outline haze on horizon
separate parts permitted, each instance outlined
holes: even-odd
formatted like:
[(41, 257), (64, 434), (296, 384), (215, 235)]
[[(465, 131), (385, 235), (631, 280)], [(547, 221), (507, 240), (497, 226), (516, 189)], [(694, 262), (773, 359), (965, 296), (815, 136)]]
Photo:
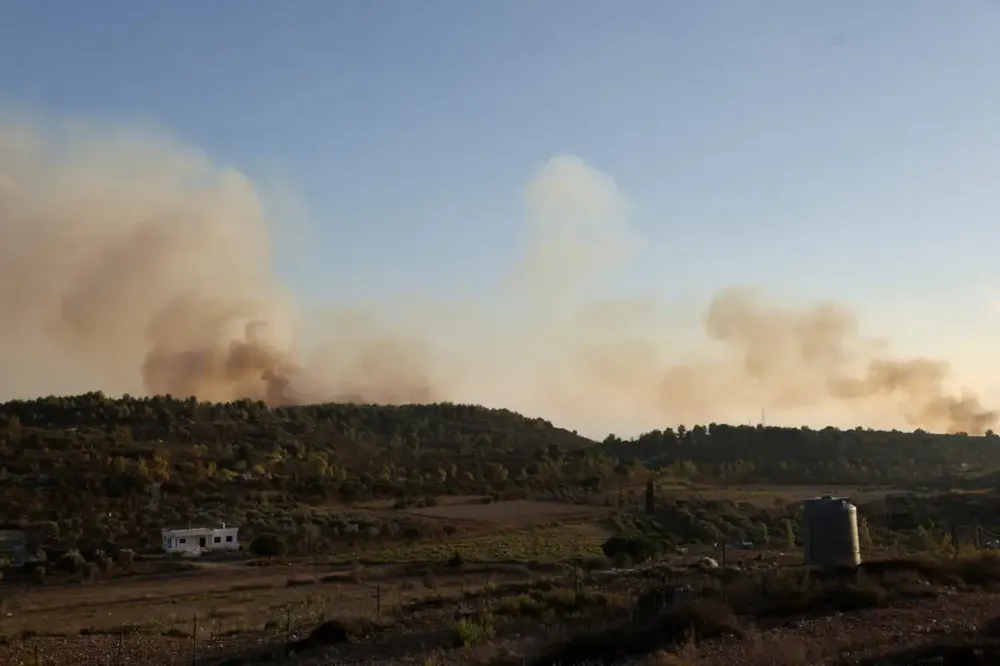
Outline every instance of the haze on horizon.
[[(984, 214), (1000, 212), (978, 197), (977, 180), (937, 180), (934, 212), (958, 195), (980, 209), (956, 208), (943, 244), (931, 217), (879, 227), (894, 196), (909, 209), (922, 195), (899, 184), (921, 182), (937, 171), (893, 171), (897, 180), (867, 181), (861, 198), (846, 173), (833, 174), (821, 154), (809, 167), (771, 174), (815, 198), (814, 208), (801, 207), (803, 230), (786, 230), (758, 248), (746, 225), (780, 233), (767, 219), (787, 220), (786, 194), (772, 189), (769, 209), (762, 152), (741, 171), (705, 172), (696, 145), (677, 152), (679, 170), (638, 147), (632, 158), (611, 148), (632, 135), (622, 124), (606, 123), (596, 144), (585, 103), (615, 87), (611, 78), (535, 109), (540, 119), (556, 111), (575, 131), (505, 128), (525, 146), (464, 153), (460, 161), (443, 126), (412, 127), (427, 144), (371, 142), (369, 152), (334, 155), (331, 193), (319, 194), (317, 177), (327, 132), (385, 132), (384, 124), (330, 127), (302, 144), (303, 129), (282, 121), (259, 133), (225, 101), (189, 97), (208, 120), (230, 112), (234, 134), (220, 144), (171, 104), (143, 106), (138, 90), (95, 78), (78, 104), (62, 104), (73, 84), (41, 76), (40, 95), (17, 95), (24, 73), (16, 72), (0, 128), (0, 398), (102, 390), (111, 394), (169, 393), (217, 401), (251, 396), (276, 404), (337, 400), (392, 402), (454, 401), (506, 407), (599, 437), (680, 424), (753, 421), (766, 406), (770, 423), (898, 427), (977, 433), (996, 425), (988, 377), (998, 358), (988, 355), (992, 294), (984, 294), (975, 315), (962, 308), (984, 285), (966, 267), (992, 240), (966, 241)], [(254, 163), (277, 138), (301, 145), (278, 160), (286, 177), (275, 179)], [(700, 172), (706, 184), (694, 190), (705, 210), (686, 218), (657, 189), (684, 200), (683, 185)], [(385, 86), (378, 103), (342, 97), (344, 108), (388, 114), (394, 89), (385, 72), (372, 65)], [(746, 141), (729, 126), (729, 146), (717, 146), (720, 160), (748, 159)], [(928, 6), (898, 32), (911, 40), (931, 29)], [(875, 103), (859, 69), (852, 83), (858, 110)], [(563, 27), (593, 34), (607, 5), (595, 1), (585, 14), (595, 22)], [(465, 131), (496, 132), (506, 117), (480, 115)], [(137, 44), (131, 44), (147, 73), (172, 71)], [(644, 38), (637, 14), (608, 27)], [(967, 321), (980, 317), (984, 337), (969, 344)], [(555, 57), (550, 76), (572, 75), (575, 66)], [(153, 16), (128, 15), (137, 31), (152, 31)], [(915, 329), (899, 314), (901, 301), (923, 318)], [(272, 90), (249, 97), (266, 118)], [(410, 35), (395, 57), (429, 47)], [(951, 138), (967, 157), (979, 134)], [(620, 93), (636, 106), (653, 99), (632, 88)], [(886, 55), (878, 63), (887, 77), (903, 66)], [(359, 25), (377, 25), (380, 14), (348, 15)], [(37, 47), (20, 41), (0, 48), (25, 55)], [(742, 132), (782, 131), (779, 119)], [(430, 82), (450, 71), (441, 64), (422, 73)], [(232, 29), (242, 40), (251, 20), (243, 16)], [(714, 93), (702, 102), (715, 113), (724, 102)], [(206, 73), (191, 69), (192, 86), (207, 84)], [(838, 234), (831, 233), (831, 210), (844, 220)], [(215, 63), (238, 79), (240, 63)], [(791, 22), (774, 44), (807, 24)], [(541, 12), (538, 25), (555, 25), (556, 16)], [(323, 94), (319, 78), (301, 91)], [(439, 169), (412, 162), (423, 154)], [(885, 102), (911, 95), (904, 86)], [(877, 216), (863, 217), (879, 196)], [(902, 248), (917, 253), (900, 264)], [(800, 84), (799, 71), (781, 75)], [(25, 4), (21, 20), (34, 21)]]

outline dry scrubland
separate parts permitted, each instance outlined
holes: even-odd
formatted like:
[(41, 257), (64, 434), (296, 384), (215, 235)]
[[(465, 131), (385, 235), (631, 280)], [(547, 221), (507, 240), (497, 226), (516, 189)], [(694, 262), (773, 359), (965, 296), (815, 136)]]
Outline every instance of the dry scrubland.
[[(600, 547), (612, 532), (609, 509), (526, 501), (484, 503), (478, 498), (453, 498), (447, 505), (397, 511), (471, 523), (471, 535), (399, 549), (364, 550), (355, 556), (178, 561), (164, 558), (136, 562), (113, 578), (32, 586), (5, 584), (0, 663), (61, 665), (136, 664), (202, 664), (484, 664), (579, 665), (589, 663), (682, 665), (705, 664), (785, 665), (868, 663), (904, 664), (940, 653), (954, 660), (964, 645), (985, 661), (928, 663), (994, 663), (1000, 632), (1000, 560), (963, 548), (956, 554), (941, 550), (910, 556), (877, 552), (859, 577), (811, 578), (797, 565), (798, 555), (773, 548), (729, 553), (727, 571), (703, 568), (701, 552), (670, 552), (634, 569), (612, 570)], [(779, 497), (782, 489), (759, 487), (752, 492)], [(793, 497), (808, 489), (790, 489)], [(381, 504), (371, 510), (392, 511)]]
[[(626, 441), (613, 436), (596, 443), (540, 419), (468, 405), (313, 405), (273, 408), (259, 402), (208, 403), (165, 396), (113, 400), (94, 394), (0, 404), (0, 530), (21, 534), (24, 564), (0, 561), (0, 664), (90, 665), (127, 664), (340, 664), (529, 666), (607, 664), (843, 664), (890, 658), (898, 650), (992, 650), (1000, 565), (973, 545), (1000, 533), (1000, 439), (987, 436), (718, 425), (657, 430)], [(859, 505), (863, 551), (869, 560), (861, 578), (807, 579), (800, 565), (802, 498), (821, 494), (848, 495)], [(234, 557), (179, 560), (157, 554), (160, 528), (224, 522), (239, 525), (244, 550)], [(714, 544), (728, 543), (725, 560)]]

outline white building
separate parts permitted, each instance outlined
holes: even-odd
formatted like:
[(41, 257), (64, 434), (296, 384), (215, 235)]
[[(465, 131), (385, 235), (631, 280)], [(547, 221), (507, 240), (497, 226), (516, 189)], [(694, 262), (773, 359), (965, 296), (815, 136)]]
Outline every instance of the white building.
[(199, 555), (203, 552), (229, 550), (238, 550), (238, 527), (226, 526), (224, 522), (221, 527), (209, 528), (162, 529), (162, 543), (164, 551), (168, 553), (179, 553), (189, 556)]

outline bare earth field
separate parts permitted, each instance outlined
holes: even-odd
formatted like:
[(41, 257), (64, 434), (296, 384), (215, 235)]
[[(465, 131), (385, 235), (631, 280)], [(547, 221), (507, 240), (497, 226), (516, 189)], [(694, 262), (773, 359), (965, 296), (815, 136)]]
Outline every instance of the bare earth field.
[[(324, 600), (330, 611), (340, 617), (357, 614), (367, 615), (372, 625), (372, 636), (336, 647), (286, 657), (282, 651), (267, 664), (371, 664), (389, 666), (457, 666), (461, 664), (518, 663), (565, 634), (541, 621), (514, 618), (501, 622), (489, 644), (461, 647), (454, 644), (454, 616), (477, 595), (487, 593), (498, 610), (525, 601), (517, 586), (537, 584), (539, 578), (492, 575), (492, 581), (484, 583), (481, 573), (439, 578), (434, 594), (411, 579), (397, 578), (380, 583), (387, 589), (410, 588), (395, 605), (387, 603), (380, 613), (368, 602), (366, 585), (345, 582), (301, 586)], [(902, 649), (979, 636), (1000, 610), (1000, 594), (943, 589), (932, 596), (894, 607), (787, 620), (771, 626), (749, 626), (743, 639), (722, 638), (623, 662), (644, 666), (726, 666), (732, 664), (787, 666), (863, 664), (868, 659)], [(151, 633), (41, 636), (16, 640), (0, 648), (0, 664), (34, 664), (35, 655), (47, 666), (95, 666), (109, 664), (190, 664), (196, 650), (201, 664), (214, 664), (235, 651), (249, 651), (299, 638), (308, 630), (303, 616), (294, 616), (288, 627), (276, 617), (270, 625), (253, 630), (217, 629), (210, 618), (203, 621), (195, 642), (190, 624), (179, 623), (166, 635)], [(68, 589), (51, 589), (38, 597), (39, 610), (44, 606), (54, 630), (69, 634), (69, 622), (79, 606), (59, 605), (56, 597)], [(124, 608), (138, 609), (142, 602), (126, 600), (143, 587), (96, 591), (95, 603), (121, 600)], [(590, 593), (628, 596), (633, 580), (588, 582)], [(170, 603), (169, 593), (184, 589), (166, 584), (152, 595), (153, 606)], [(278, 588), (260, 591), (265, 599), (289, 598)], [(227, 594), (216, 581), (204, 581), (206, 587), (214, 585), (220, 600)], [(278, 582), (265, 574), (256, 583)], [(428, 598), (443, 599), (442, 603), (428, 603)], [(176, 603), (186, 603), (181, 594)]]
[(140, 661), (141, 654), (176, 654), (179, 663), (189, 663), (196, 644), (202, 655), (298, 636), (310, 630), (327, 617), (346, 617), (372, 620), (395, 613), (407, 603), (432, 595), (460, 596), (467, 590), (489, 586), (495, 581), (518, 580), (518, 575), (490, 572), (428, 577), (400, 574), (379, 567), (350, 569), (327, 566), (281, 566), (264, 568), (220, 565), (204, 568), (191, 574), (152, 581), (52, 585), (9, 595), (0, 629), (4, 635), (27, 636), (0, 647), (0, 664), (16, 664), (38, 650), (46, 665), (118, 663), (99, 656), (131, 651), (133, 659), (124, 663), (146, 664), (174, 662)]

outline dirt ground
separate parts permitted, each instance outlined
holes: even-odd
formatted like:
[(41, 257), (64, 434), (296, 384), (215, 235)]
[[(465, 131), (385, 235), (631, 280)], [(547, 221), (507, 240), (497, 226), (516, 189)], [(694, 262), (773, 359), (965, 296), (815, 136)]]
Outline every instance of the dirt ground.
[[(209, 636), (264, 627), (269, 623), (307, 623), (324, 614), (347, 614), (353, 616), (372, 616), (388, 611), (410, 599), (429, 593), (421, 579), (379, 579), (387, 567), (314, 566), (310, 565), (255, 567), (236, 564), (203, 563), (193, 572), (178, 575), (73, 584), (37, 586), (5, 584), (0, 633), (7, 635), (24, 632), (69, 635), (119, 630), (122, 625), (144, 628), (150, 632), (176, 630), (189, 635), (197, 620), (200, 632)], [(439, 577), (434, 582), (435, 588), (448, 589), (473, 584)]]
[(194, 570), (179, 574), (39, 586), (3, 584), (3, 611), (0, 617), (0, 637), (7, 637), (0, 647), (0, 665), (37, 663), (49, 666), (81, 666), (115, 664), (190, 664), (195, 651), (204, 658), (269, 644), (281, 644), (306, 634), (326, 618), (358, 618), (375, 624), (394, 615), (404, 604), (436, 595), (452, 599), (506, 581), (523, 580), (531, 574), (518, 569), (419, 576), (392, 565), (366, 567), (305, 565), (259, 567), (235, 564), (199, 562)]
[[(26, 632), (0, 646), (0, 664), (62, 666), (190, 664), (196, 654), (200, 664), (216, 664), (225, 656), (281, 645), (305, 636), (325, 617), (364, 618), (374, 628), (367, 639), (270, 662), (276, 664), (367, 664), (388, 666), (483, 664), (500, 659), (519, 662), (562, 635), (552, 626), (541, 620), (500, 618), (495, 635), (485, 646), (456, 647), (454, 630), (457, 614), (479, 590), (496, 596), (505, 584), (538, 580), (530, 575), (465, 572), (436, 576), (432, 583), (412, 574), (400, 575), (399, 567), (370, 568), (367, 581), (353, 570), (305, 566), (257, 567), (205, 563), (187, 575), (159, 579), (44, 586), (25, 595), (3, 612), (3, 635)], [(721, 639), (632, 661), (640, 666), (729, 666), (789, 666), (858, 664), (868, 657), (957, 637), (966, 640), (977, 635), (1000, 611), (1000, 594), (977, 591), (962, 592), (946, 587), (930, 598), (915, 600), (897, 607), (785, 621), (774, 626), (751, 626), (743, 640)], [(629, 594), (625, 580), (593, 583), (607, 594)], [(123, 635), (106, 633), (124, 624), (131, 628)], [(445, 604), (425, 604), (436, 595), (445, 598)]]
[[(483, 646), (455, 648), (455, 625), (466, 600), (506, 584), (531, 582), (547, 575), (540, 561), (535, 566), (500, 564), (505, 561), (527, 562), (552, 549), (551, 562), (565, 561), (562, 544), (546, 523), (558, 526), (561, 540), (599, 543), (599, 521), (588, 520), (606, 514), (604, 509), (542, 502), (514, 501), (491, 504), (452, 503), (410, 511), (441, 520), (476, 522), (486, 526), (488, 536), (428, 544), (441, 552), (421, 553), (418, 545), (403, 546), (382, 564), (286, 564), (255, 567), (244, 561), (191, 561), (188, 570), (75, 583), (0, 583), (0, 665), (91, 666), (164, 664), (216, 663), (224, 656), (281, 645), (305, 635), (327, 618), (362, 619), (375, 628), (362, 640), (274, 664), (367, 664), (388, 666), (482, 664), (504, 657), (519, 662), (560, 635), (547, 620), (500, 618), (495, 635)], [(991, 618), (1000, 615), (1000, 595), (944, 588), (937, 596), (897, 607), (751, 627), (743, 640), (718, 640), (639, 660), (635, 664), (669, 666), (707, 665), (788, 666), (859, 664), (864, 658), (949, 637), (972, 637)], [(730, 553), (729, 565), (770, 568), (798, 555), (740, 553)], [(634, 593), (620, 580), (593, 578), (594, 590), (619, 599)], [(774, 503), (773, 488), (726, 489), (765, 503)], [(452, 554), (469, 555), (461, 569), (441, 571)], [(437, 596), (446, 602), (415, 612), (411, 605)], [(435, 574), (420, 573), (431, 561), (437, 564)], [(523, 534), (499, 528), (527, 527)], [(810, 496), (816, 489), (797, 489)], [(416, 553), (416, 561), (400, 557)]]
[(855, 664), (898, 651), (948, 641), (968, 642), (982, 635), (990, 619), (1000, 616), (1000, 593), (960, 593), (954, 590), (945, 590), (940, 596), (901, 607), (870, 610), (812, 619), (797, 620), (785, 625), (752, 631), (748, 640), (721, 640), (702, 645), (687, 655), (697, 666), (728, 666), (732, 664), (784, 664), (790, 666)]

